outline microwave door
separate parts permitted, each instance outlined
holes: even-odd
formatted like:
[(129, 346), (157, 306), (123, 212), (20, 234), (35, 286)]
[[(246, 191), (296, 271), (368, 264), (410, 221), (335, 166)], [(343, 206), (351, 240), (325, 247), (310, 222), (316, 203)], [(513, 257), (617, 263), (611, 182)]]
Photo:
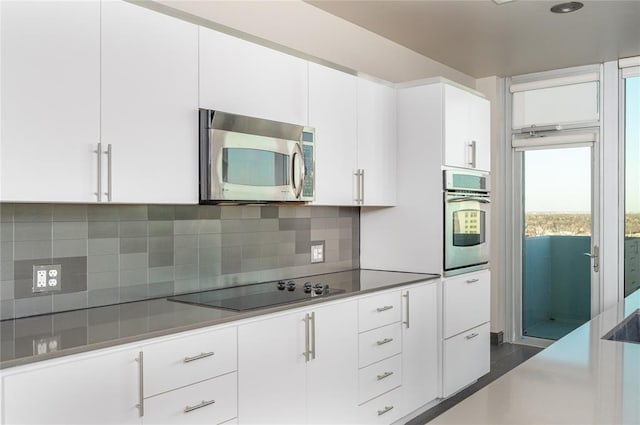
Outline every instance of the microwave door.
[(212, 156), (210, 164), (212, 180), (212, 199), (241, 200), (253, 201), (260, 200), (269, 200), (280, 201), (295, 200), (295, 192), (292, 188), (293, 166), (296, 142), (263, 136), (243, 134), (221, 130), (211, 130)]

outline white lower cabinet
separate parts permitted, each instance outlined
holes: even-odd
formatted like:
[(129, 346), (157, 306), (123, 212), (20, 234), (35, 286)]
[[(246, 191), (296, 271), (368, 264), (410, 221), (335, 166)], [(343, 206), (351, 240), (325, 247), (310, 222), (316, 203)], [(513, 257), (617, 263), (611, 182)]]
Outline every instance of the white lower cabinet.
[(239, 406), (239, 422), (243, 424), (260, 423), (290, 424), (313, 423), (350, 423), (356, 418), (358, 380), (357, 367), (357, 305), (354, 300), (284, 315), (239, 326), (238, 337)]
[(3, 407), (1, 420), (3, 424), (140, 424), (139, 409), (135, 406), (138, 402), (138, 365), (136, 361), (137, 352), (129, 350), (121, 350), (104, 354), (85, 354), (70, 356), (61, 360), (39, 363), (9, 370), (2, 378)]
[(402, 384), (402, 356), (399, 354), (397, 355), (373, 364), (364, 368), (359, 370), (359, 402), (364, 403), (374, 398), (379, 395), (398, 387)]
[[(437, 389), (437, 283), (430, 281), (383, 292), (250, 319), (244, 322), (177, 334), (119, 347), (64, 357), (0, 371), (1, 424), (88, 424), (92, 423), (125, 424), (357, 424), (389, 424), (434, 400)], [(471, 377), (481, 373), (488, 362), (488, 323), (447, 340), (445, 347), (447, 381), (446, 391), (456, 388)]]
[(448, 397), (469, 384), (473, 382), (483, 375), (489, 372), (490, 368), (490, 327), (489, 322), (445, 340), (443, 352), (444, 375), (443, 390), (444, 396)]
[(401, 418), (408, 412), (404, 412), (402, 408), (403, 402), (402, 398), (403, 396), (402, 388), (397, 388), (378, 397), (364, 404), (359, 407), (359, 423), (364, 424), (389, 424), (394, 422)]
[(443, 328), (442, 393), (444, 397), (448, 397), (475, 381), (490, 371), (490, 270), (483, 270), (443, 279)]
[(145, 401), (146, 413), (142, 423), (157, 424), (220, 424), (237, 417), (237, 372), (225, 375), (151, 397)]
[(403, 369), (402, 383), (403, 397), (403, 406), (406, 414), (410, 413), (437, 398), (439, 392), (438, 375), (438, 359), (439, 347), (437, 314), (438, 310), (438, 285), (433, 283), (414, 286), (402, 291), (403, 303), (402, 347)]

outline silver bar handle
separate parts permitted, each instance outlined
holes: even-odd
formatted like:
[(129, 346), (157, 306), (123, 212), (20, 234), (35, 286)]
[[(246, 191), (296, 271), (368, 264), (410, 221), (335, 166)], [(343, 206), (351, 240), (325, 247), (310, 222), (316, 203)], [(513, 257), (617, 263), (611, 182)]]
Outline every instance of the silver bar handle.
[(391, 376), (395, 373), (393, 372), (385, 372), (381, 375), (377, 375), (377, 380), (379, 381), (389, 377), (390, 376)]
[[(299, 143), (296, 143), (294, 149), (291, 162), (291, 184), (294, 190), (294, 195), (295, 199), (299, 198), (302, 191), (305, 176), (305, 172), (304, 161), (302, 151)], [(295, 174), (296, 169), (295, 168), (296, 160), (295, 162), (296, 155), (298, 158), (298, 167), (300, 176), (299, 177), (299, 181), (296, 181)]]
[(478, 336), (480, 334), (476, 333), (472, 333), (472, 334), (466, 336), (465, 339), (469, 340), (474, 338)]
[(305, 322), (305, 350), (303, 354), (305, 357), (305, 362), (309, 362), (310, 360), (310, 335), (309, 322), (310, 320), (308, 312), (302, 322)]
[(405, 323), (407, 330), (410, 326), (410, 294), (408, 290), (403, 296), (406, 300), (406, 321), (403, 322), (404, 325)]
[(393, 341), (393, 338), (385, 338), (385, 339), (377, 341), (376, 344), (379, 346), (389, 343)]
[(471, 161), (470, 159), (469, 164), (472, 168), (476, 168), (476, 161), (477, 149), (477, 145), (476, 141), (471, 141), (471, 143), (469, 145), (471, 149)]
[(138, 391), (138, 403), (136, 406), (139, 411), (139, 417), (144, 417), (144, 374), (143, 353), (144, 352), (140, 351), (136, 360), (138, 363), (138, 378), (139, 382)]
[(315, 312), (312, 312), (310, 316), (311, 326), (311, 343), (310, 352), (311, 360), (315, 360), (316, 356), (316, 340), (315, 323), (316, 325), (315, 318)]
[(362, 196), (361, 189), (362, 191), (360, 175), (361, 177), (361, 169), (357, 169), (353, 174), (356, 178), (356, 193), (355, 202), (359, 205), (362, 201)]
[(394, 408), (393, 404), (392, 406), (385, 406), (384, 409), (380, 410), (377, 411), (378, 416), (381, 416), (385, 414)]
[(187, 405), (184, 410), (184, 413), (188, 413), (195, 410), (211, 405), (215, 403), (215, 400), (211, 400), (209, 401), (202, 400), (202, 402), (194, 406), (189, 406)]
[(490, 200), (486, 198), (472, 197), (457, 197), (455, 198), (450, 198), (445, 201), (448, 202), (458, 202), (473, 201), (488, 204), (492, 202)]
[(183, 361), (184, 363), (188, 363), (193, 361), (201, 359), (215, 355), (215, 352), (204, 352), (200, 354), (195, 356), (189, 357), (185, 357)]
[(364, 182), (365, 176), (364, 174), (365, 170), (361, 168), (360, 173), (361, 190), (360, 193), (361, 193), (360, 198), (360, 203), (361, 205), (364, 204), (365, 193), (365, 189)]
[(394, 307), (390, 305), (388, 305), (386, 306), (380, 307), (376, 309), (377, 312), (381, 312), (392, 309)]
[(480, 279), (479, 278), (476, 278), (467, 280), (466, 281), (467, 284), (470, 284), (474, 283), (479, 282)]
[(97, 178), (98, 176), (97, 183), (97, 201), (101, 203), (102, 197), (102, 149), (102, 145), (100, 141), (97, 144)]
[(108, 176), (107, 183), (107, 192), (104, 194), (107, 195), (107, 201), (110, 202), (112, 201), (112, 145), (108, 143), (106, 152), (107, 154), (107, 172)]

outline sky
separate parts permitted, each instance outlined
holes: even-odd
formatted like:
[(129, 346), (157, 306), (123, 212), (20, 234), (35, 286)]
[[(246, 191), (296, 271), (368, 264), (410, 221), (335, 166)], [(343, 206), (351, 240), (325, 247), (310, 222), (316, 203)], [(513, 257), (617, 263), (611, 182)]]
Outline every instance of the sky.
[(525, 180), (524, 187), (524, 204), (525, 212), (588, 213), (591, 209), (591, 147), (574, 147), (573, 148), (551, 149), (526, 151), (524, 159)]

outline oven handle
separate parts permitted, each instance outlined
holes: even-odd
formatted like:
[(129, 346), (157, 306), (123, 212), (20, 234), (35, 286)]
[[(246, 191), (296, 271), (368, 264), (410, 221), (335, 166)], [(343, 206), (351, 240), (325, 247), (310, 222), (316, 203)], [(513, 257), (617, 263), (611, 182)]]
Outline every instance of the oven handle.
[(488, 204), (491, 202), (490, 200), (485, 198), (469, 197), (458, 197), (456, 198), (452, 198), (445, 200), (448, 202), (457, 202), (474, 201)]

